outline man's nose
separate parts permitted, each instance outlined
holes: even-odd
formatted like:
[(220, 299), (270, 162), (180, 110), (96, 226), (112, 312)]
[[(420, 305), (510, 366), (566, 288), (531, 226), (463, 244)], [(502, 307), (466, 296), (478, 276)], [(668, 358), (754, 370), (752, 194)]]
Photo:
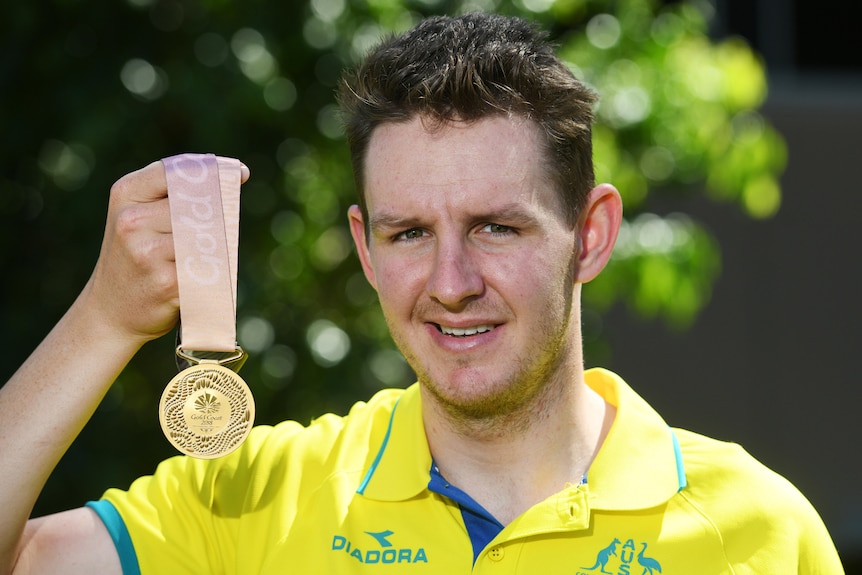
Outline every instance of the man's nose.
[(456, 309), (481, 295), (484, 290), (484, 283), (476, 255), (471, 252), (469, 247), (465, 241), (447, 241), (437, 243), (432, 272), (428, 281), (427, 290), (430, 296), (446, 307)]

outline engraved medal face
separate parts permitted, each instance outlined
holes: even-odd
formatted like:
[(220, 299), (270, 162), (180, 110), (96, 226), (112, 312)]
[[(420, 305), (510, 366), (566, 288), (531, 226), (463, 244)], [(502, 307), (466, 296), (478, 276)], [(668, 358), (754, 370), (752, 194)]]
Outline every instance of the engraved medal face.
[(197, 458), (210, 459), (226, 455), (238, 447), (248, 435), (254, 423), (255, 409), (253, 397), (248, 387), (239, 375), (227, 368), (217, 364), (202, 363), (188, 368), (176, 375), (169, 383), (161, 397), (159, 413), (161, 427), (167, 439), (181, 452)]

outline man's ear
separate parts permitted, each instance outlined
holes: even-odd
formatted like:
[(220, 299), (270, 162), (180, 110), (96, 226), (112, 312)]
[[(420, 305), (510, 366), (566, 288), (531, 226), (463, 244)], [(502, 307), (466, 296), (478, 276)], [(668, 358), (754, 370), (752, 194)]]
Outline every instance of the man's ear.
[(575, 278), (578, 283), (585, 283), (594, 279), (609, 261), (615, 244), (622, 220), (622, 203), (620, 195), (616, 188), (609, 184), (600, 184), (590, 192), (586, 204), (579, 220), (577, 231), (580, 248), (578, 259), (578, 267)]
[(370, 284), (375, 290), (377, 289), (376, 278), (371, 261), (365, 223), (361, 210), (358, 205), (351, 205), (348, 211), (348, 216), (351, 234), (353, 238), (357, 253), (365, 275)]

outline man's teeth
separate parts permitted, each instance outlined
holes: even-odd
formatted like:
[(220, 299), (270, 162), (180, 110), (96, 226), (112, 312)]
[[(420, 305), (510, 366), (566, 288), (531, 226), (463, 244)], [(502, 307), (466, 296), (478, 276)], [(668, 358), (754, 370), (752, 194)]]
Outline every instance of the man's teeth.
[(458, 328), (443, 326), (441, 324), (440, 329), (443, 334), (459, 337), (472, 336), (480, 333), (484, 333), (492, 330), (494, 326), (484, 325), (467, 328)]

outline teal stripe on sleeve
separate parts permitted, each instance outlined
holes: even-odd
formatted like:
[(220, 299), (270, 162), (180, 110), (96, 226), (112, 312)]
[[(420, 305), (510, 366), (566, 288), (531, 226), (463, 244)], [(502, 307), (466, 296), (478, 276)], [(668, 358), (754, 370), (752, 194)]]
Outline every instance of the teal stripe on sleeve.
[(677, 475), (679, 487), (678, 492), (683, 490), (687, 485), (687, 480), (685, 472), (682, 453), (679, 441), (674, 431), (671, 428), (671, 433), (676, 462)]
[(115, 545), (121, 564), (123, 575), (140, 575), (140, 570), (135, 550), (125, 523), (113, 504), (104, 500), (86, 502), (86, 506), (94, 510), (106, 527)]

